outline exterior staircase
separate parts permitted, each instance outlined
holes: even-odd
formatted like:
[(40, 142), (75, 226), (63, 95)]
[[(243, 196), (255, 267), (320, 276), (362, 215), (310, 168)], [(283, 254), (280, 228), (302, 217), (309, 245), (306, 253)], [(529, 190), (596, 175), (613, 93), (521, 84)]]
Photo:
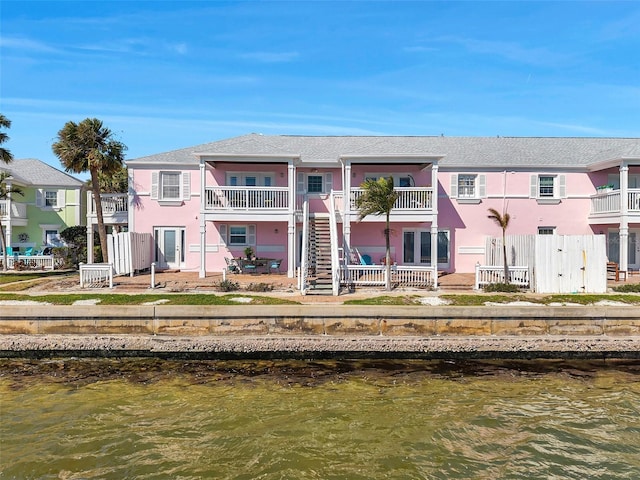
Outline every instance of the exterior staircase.
[(332, 278), (331, 247), (331, 240), (329, 218), (316, 217), (309, 220), (309, 269), (307, 279), (308, 286), (307, 295), (333, 295)]

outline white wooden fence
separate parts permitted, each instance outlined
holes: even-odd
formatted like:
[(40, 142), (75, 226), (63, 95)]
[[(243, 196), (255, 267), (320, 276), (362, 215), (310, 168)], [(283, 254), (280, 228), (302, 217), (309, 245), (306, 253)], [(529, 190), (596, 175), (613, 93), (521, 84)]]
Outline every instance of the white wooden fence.
[(490, 284), (501, 283), (509, 283), (524, 288), (530, 288), (530, 272), (528, 266), (508, 266), (508, 270), (509, 280), (505, 282), (504, 267), (502, 266), (484, 266), (476, 265), (475, 276), (475, 288), (476, 290)]
[(108, 255), (115, 271), (116, 275), (124, 275), (128, 274), (132, 276), (136, 272), (150, 269), (151, 265), (152, 238), (151, 234), (131, 232), (122, 232), (120, 233), (108, 235)]
[(107, 285), (111, 288), (113, 288), (113, 265), (104, 263), (96, 264), (84, 264), (80, 263), (80, 287), (99, 288)]
[[(340, 281), (343, 286), (382, 286), (386, 285), (386, 275), (387, 273), (385, 265), (343, 265), (340, 270)], [(432, 267), (418, 266), (401, 266), (393, 265), (391, 268), (391, 285), (396, 286), (435, 287), (436, 269)]]
[[(506, 240), (509, 271), (527, 266), (530, 289), (538, 293), (606, 293), (606, 243), (604, 235), (507, 235)], [(504, 281), (502, 238), (488, 238), (486, 244), (485, 265), (476, 270), (476, 288), (485, 284)], [(493, 270), (497, 273), (488, 273)]]
[[(12, 255), (7, 257), (7, 268), (15, 270), (54, 270), (55, 266), (54, 255)], [(2, 257), (0, 254), (0, 264), (2, 261)]]

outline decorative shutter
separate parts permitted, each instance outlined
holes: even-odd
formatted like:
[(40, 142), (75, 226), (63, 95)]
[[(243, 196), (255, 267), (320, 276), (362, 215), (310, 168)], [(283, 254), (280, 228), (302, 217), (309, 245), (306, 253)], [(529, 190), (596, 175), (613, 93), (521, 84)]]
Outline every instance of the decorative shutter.
[(256, 226), (257, 225), (253, 224), (247, 226), (247, 243), (250, 245), (256, 245)]
[(157, 200), (159, 197), (159, 172), (155, 171), (151, 173), (151, 193), (150, 198), (153, 200)]
[(57, 207), (59, 208), (63, 208), (65, 207), (65, 203), (66, 191), (62, 189), (57, 191)]
[(558, 176), (559, 192), (559, 197), (562, 198), (566, 198), (566, 176), (564, 175), (560, 175)]
[(306, 193), (305, 184), (305, 174), (302, 172), (298, 172), (297, 175), (297, 192), (298, 194), (302, 194)]
[(537, 198), (538, 196), (538, 176), (536, 175), (531, 175), (530, 178), (530, 198)]
[(487, 196), (486, 193), (486, 175), (482, 174), (477, 176), (478, 182), (478, 198), (484, 198)]
[(44, 193), (42, 189), (37, 189), (36, 192), (36, 206), (39, 207), (43, 207), (44, 205)]
[(452, 174), (451, 177), (451, 190), (450, 197), (453, 198), (457, 198), (458, 196), (458, 175), (456, 174)]
[(220, 245), (225, 246), (227, 245), (227, 225), (225, 224), (220, 224), (219, 227), (220, 241)]
[(191, 172), (183, 172), (182, 175), (182, 199), (185, 200), (190, 200), (191, 198), (191, 181), (190, 183), (191, 176)]
[(327, 172), (324, 177), (325, 187), (325, 193), (330, 193), (332, 189), (333, 183), (333, 175), (331, 172)]

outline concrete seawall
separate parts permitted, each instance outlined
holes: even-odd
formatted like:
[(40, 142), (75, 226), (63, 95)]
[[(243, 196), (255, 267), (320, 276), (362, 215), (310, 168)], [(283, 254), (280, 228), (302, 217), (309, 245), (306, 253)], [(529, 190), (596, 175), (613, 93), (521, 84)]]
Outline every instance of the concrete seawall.
[(54, 355), (117, 356), (268, 357), (380, 356), (433, 358), (454, 357), (496, 358), (571, 357), (617, 357), (640, 358), (640, 309), (636, 307), (603, 306), (599, 307), (502, 306), (492, 307), (401, 307), (332, 305), (224, 306), (38, 306), (2, 306), (0, 313), (0, 356), (35, 356)]

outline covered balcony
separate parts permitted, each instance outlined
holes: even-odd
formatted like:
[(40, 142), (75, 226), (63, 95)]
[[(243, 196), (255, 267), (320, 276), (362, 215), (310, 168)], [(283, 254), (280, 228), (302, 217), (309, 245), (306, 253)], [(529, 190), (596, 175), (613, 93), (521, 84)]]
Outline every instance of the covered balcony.
[[(105, 224), (124, 224), (128, 223), (128, 195), (125, 193), (115, 193), (113, 194), (102, 194), (101, 196), (103, 217)], [(88, 207), (87, 217), (89, 225), (97, 222), (97, 212), (94, 197), (92, 192), (88, 192), (88, 199), (87, 203)]]
[[(615, 223), (619, 222), (623, 207), (621, 191), (618, 189), (612, 190), (595, 194), (590, 197), (591, 207), (589, 219), (598, 222), (608, 222)], [(630, 222), (640, 222), (640, 189), (630, 189), (627, 190), (626, 198), (627, 202), (626, 209)]]
[(231, 214), (239, 215), (272, 214), (285, 214), (289, 213), (290, 202), (289, 187), (239, 186), (213, 186), (205, 188), (204, 209), (206, 213)]
[[(408, 221), (428, 221), (428, 217), (434, 214), (433, 187), (396, 187), (395, 190), (398, 194), (398, 198), (391, 212), (391, 221), (399, 221), (403, 220)], [(351, 217), (351, 221), (356, 220), (359, 214), (356, 204), (357, 199), (363, 194), (364, 190), (359, 187), (351, 188), (349, 198), (349, 210)], [(378, 218), (372, 216), (364, 219), (363, 221), (379, 221)], [(337, 208), (339, 212), (343, 212), (344, 205), (338, 204)], [(342, 201), (342, 195), (339, 195), (340, 201)]]
[(0, 221), (6, 222), (10, 220), (13, 225), (18, 225), (23, 226), (27, 224), (27, 206), (25, 203), (21, 203), (9, 200), (0, 200)]

